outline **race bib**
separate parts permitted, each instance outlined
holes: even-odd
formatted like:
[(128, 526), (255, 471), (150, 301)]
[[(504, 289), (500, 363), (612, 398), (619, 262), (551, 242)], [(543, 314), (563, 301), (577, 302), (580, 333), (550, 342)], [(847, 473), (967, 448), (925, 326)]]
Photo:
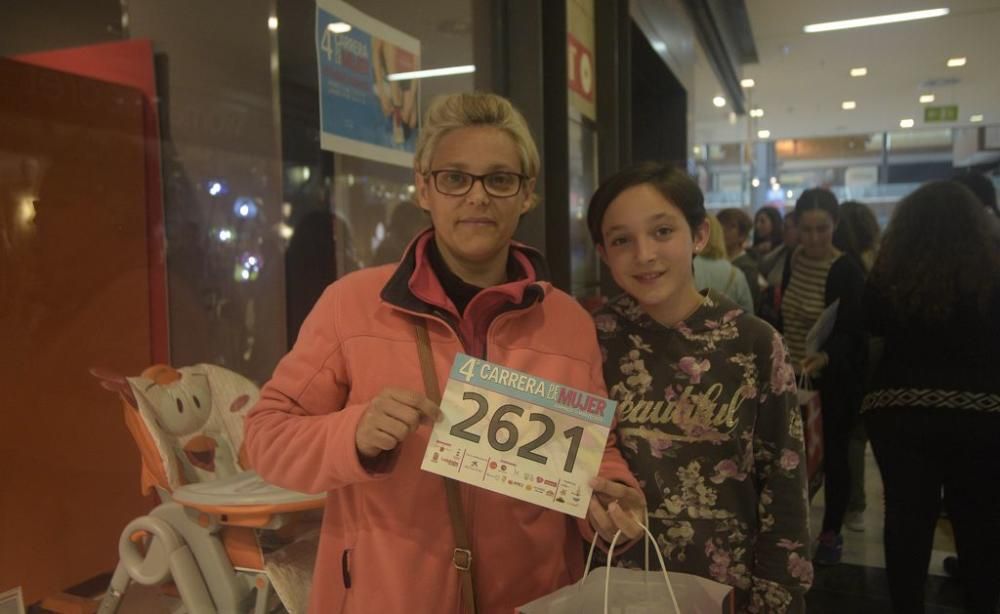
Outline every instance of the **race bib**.
[(581, 518), (585, 517), (592, 491), (588, 481), (598, 473), (617, 402), (463, 354), (457, 354), (441, 403), (443, 419), (435, 424), (421, 467), (424, 470)]

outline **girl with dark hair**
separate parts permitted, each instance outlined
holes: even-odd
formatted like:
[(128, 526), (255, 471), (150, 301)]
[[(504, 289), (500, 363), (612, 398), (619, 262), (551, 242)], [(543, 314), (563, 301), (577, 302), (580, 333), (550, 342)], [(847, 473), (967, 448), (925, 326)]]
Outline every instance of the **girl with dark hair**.
[[(825, 505), (822, 530), (814, 557), (815, 563), (829, 565), (839, 563), (842, 555), (843, 541), (841, 532), (850, 493), (850, 476), (848, 458), (849, 435), (861, 402), (867, 349), (862, 324), (861, 297), (864, 285), (863, 273), (859, 265), (833, 246), (833, 235), (838, 219), (837, 198), (827, 189), (813, 188), (803, 192), (796, 204), (795, 210), (800, 242), (786, 271), (781, 308), (783, 330), (796, 371), (812, 378), (819, 392), (822, 409)], [(827, 309), (836, 309), (835, 321), (829, 334), (814, 348), (807, 347), (807, 335)]]
[(986, 210), (967, 189), (952, 182), (934, 182), (919, 188), (900, 203), (885, 235), (863, 298), (871, 334), (884, 339), (884, 350), (861, 408), (885, 487), (885, 551), (890, 594), (895, 613), (923, 613), (924, 587), (943, 488), (955, 534), (967, 611), (993, 613), (1000, 597), (1000, 501), (994, 491), (1000, 480), (1000, 459), (995, 450), (1000, 434), (1000, 267), (995, 234)]
[(775, 207), (765, 206), (758, 210), (754, 217), (753, 226), (753, 243), (751, 251), (756, 257), (761, 257), (779, 247), (782, 243), (782, 215)]
[[(587, 221), (599, 253), (625, 294), (611, 301), (594, 316), (604, 357), (604, 375), (612, 396), (619, 400), (618, 446), (643, 488), (648, 504), (650, 528), (670, 570), (700, 575), (735, 587), (738, 612), (802, 612), (813, 574), (808, 557), (808, 526), (802, 422), (796, 407), (794, 377), (782, 339), (774, 329), (713, 289), (698, 293), (692, 271), (692, 257), (706, 247), (708, 233), (703, 197), (698, 187), (684, 172), (662, 164), (647, 163), (622, 171), (605, 181), (591, 199)], [(621, 563), (631, 567), (643, 566), (641, 547), (623, 553)]]

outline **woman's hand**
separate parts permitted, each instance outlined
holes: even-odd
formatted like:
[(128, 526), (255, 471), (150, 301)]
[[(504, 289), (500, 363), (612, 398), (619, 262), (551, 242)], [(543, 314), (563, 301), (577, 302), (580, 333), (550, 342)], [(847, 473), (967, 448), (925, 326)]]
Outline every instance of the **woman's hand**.
[(825, 352), (819, 352), (819, 353), (807, 355), (802, 364), (802, 372), (807, 375), (813, 377), (818, 377), (823, 368), (829, 364), (829, 355)]
[(432, 422), (440, 419), (440, 408), (422, 394), (414, 391), (396, 388), (386, 388), (370, 402), (358, 424), (355, 439), (358, 454), (363, 458), (373, 458), (385, 451), (393, 450), (418, 428), (421, 422)]
[(594, 491), (589, 507), (587, 518), (591, 525), (602, 539), (609, 543), (613, 540), (615, 533), (620, 530), (630, 540), (645, 534), (641, 524), (645, 514), (646, 502), (643, 494), (638, 490), (627, 485), (600, 477), (596, 477), (591, 480), (590, 484)]

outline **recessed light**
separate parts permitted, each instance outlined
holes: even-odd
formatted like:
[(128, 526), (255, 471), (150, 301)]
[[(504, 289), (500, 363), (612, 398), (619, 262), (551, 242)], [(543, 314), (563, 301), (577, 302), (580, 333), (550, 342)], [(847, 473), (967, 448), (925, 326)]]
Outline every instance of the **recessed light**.
[(973, 123), (978, 123), (983, 121), (985, 117), (981, 114), (975, 114), (970, 116), (969, 121)]
[(792, 199), (793, 197), (793, 192), (792, 190), (788, 190), (786, 193), (786, 197), (789, 199)]
[(713, 98), (713, 106), (720, 108), (725, 106), (726, 102), (725, 98), (720, 95), (718, 95)]
[(777, 178), (774, 176), (772, 176), (769, 181), (772, 184), (776, 184), (777, 182)]
[(905, 119), (901, 120), (899, 124), (901, 128), (911, 128), (913, 127), (915, 123), (913, 119)]
[(757, 133), (758, 138), (763, 139), (767, 139), (769, 138), (771, 134), (769, 130), (765, 129), (761, 130), (760, 129)]
[(764, 110), (761, 108), (754, 108), (749, 111), (750, 117), (756, 118), (760, 118), (764, 116)]
[(269, 29), (273, 31), (278, 29), (278, 21), (277, 17), (273, 16), (272, 16), (268, 18), (268, 25)]
[(967, 60), (965, 57), (957, 57), (953, 58), (949, 58), (947, 61), (947, 67), (961, 67), (965, 65)]
[(924, 104), (933, 103), (935, 100), (935, 95), (931, 94), (926, 94), (919, 97), (919, 103)]
[(746, 78), (746, 79), (741, 80), (741, 86), (744, 88), (752, 88), (756, 85), (754, 79), (750, 78)]
[(948, 15), (950, 10), (946, 8), (933, 9), (891, 14), (821, 23), (807, 25), (802, 29), (807, 33), (813, 33), (855, 28), (872, 26), (938, 17)]
[(856, 101), (851, 100), (847, 100), (842, 102), (841, 106), (843, 110), (854, 110), (856, 107)]
[(752, 187), (757, 188), (755, 187), (759, 187), (760, 183), (760, 180), (756, 177), (754, 177), (751, 182)]
[(867, 67), (858, 67), (850, 69), (850, 77), (862, 77), (867, 75), (868, 71)]

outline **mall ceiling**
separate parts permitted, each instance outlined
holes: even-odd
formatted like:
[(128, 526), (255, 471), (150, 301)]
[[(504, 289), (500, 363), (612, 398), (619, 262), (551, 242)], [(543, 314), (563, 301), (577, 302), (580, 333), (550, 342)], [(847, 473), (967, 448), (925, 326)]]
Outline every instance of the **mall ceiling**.
[[(982, 115), (984, 123), (1000, 123), (1000, 0), (745, 0), (759, 63), (742, 65), (742, 78), (753, 78), (756, 86), (748, 91), (750, 106), (763, 109), (763, 117), (752, 120), (750, 135), (768, 129), (770, 138), (852, 134), (900, 129), (900, 120), (914, 119), (914, 129), (970, 125), (972, 115)], [(694, 120), (694, 143), (737, 142), (748, 137), (747, 116), (732, 116), (730, 103), (716, 108), (712, 99), (724, 91), (702, 53), (696, 61), (694, 89), (688, 105)], [(950, 8), (946, 17), (855, 29), (805, 34), (802, 28), (807, 24), (933, 8)], [(957, 122), (925, 124), (924, 106), (919, 97), (931, 94), (935, 97), (933, 105), (958, 105)], [(967, 57), (965, 66), (948, 68), (948, 58)], [(851, 77), (851, 68), (867, 67), (866, 77)], [(842, 109), (843, 102), (854, 101), (854, 110)]]

